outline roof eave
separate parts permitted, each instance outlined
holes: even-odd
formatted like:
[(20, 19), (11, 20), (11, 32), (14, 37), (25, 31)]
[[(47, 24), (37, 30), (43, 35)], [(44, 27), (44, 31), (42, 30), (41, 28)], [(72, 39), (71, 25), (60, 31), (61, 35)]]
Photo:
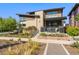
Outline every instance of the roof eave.
[(18, 15), (20, 17), (28, 17), (26, 16), (33, 17), (39, 17), (39, 15), (35, 15), (23, 14), (15, 14)]
[(72, 13), (73, 10), (79, 6), (79, 4), (77, 2), (69, 13), (68, 16)]
[(64, 17), (60, 17), (48, 18), (49, 19), (56, 19), (63, 20), (68, 18), (66, 17), (65, 15)]
[[(64, 7), (60, 7), (62, 8), (54, 8), (42, 10), (33, 11), (33, 12), (42, 11), (54, 10), (58, 9), (62, 10), (66, 8)], [(31, 12), (26, 12), (29, 13), (33, 13)]]

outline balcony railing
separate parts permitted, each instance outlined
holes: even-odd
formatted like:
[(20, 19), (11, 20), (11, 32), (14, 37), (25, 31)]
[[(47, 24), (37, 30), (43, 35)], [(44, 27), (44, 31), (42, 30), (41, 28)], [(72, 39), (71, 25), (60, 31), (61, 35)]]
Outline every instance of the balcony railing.
[(53, 14), (55, 15), (45, 15), (45, 18), (52, 18), (57, 17), (61, 17), (61, 15)]

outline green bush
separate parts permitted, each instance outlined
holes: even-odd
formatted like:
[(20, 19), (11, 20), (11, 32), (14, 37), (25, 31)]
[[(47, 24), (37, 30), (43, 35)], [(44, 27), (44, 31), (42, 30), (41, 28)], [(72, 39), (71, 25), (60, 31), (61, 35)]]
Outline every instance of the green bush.
[(74, 27), (68, 26), (66, 29), (67, 34), (68, 34), (72, 36), (77, 36), (79, 33), (79, 28), (78, 27)]
[(43, 36), (47, 36), (47, 34), (43, 32), (41, 32), (40, 35)]
[(14, 18), (10, 17), (6, 18), (1, 18), (0, 16), (0, 32), (3, 32), (12, 31), (16, 30), (17, 24), (16, 20)]

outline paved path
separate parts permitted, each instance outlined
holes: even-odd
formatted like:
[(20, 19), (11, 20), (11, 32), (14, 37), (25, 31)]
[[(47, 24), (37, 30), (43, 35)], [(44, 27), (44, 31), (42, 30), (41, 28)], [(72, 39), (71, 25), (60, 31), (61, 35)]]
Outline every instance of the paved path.
[(67, 54), (61, 45), (59, 44), (48, 43), (47, 55), (67, 55)]
[[(44, 39), (40, 39), (32, 38), (33, 42), (34, 41), (45, 43), (50, 43), (63, 44), (69, 44), (67, 45), (74, 43), (76, 41), (72, 41), (60, 40), (55, 40), (47, 39), (49, 40)], [(20, 38), (16, 37), (0, 37), (0, 41), (1, 40), (5, 39), (3, 40), (9, 40), (13, 39), (14, 40), (18, 40)], [(28, 41), (28, 38), (21, 38), (22, 41)]]

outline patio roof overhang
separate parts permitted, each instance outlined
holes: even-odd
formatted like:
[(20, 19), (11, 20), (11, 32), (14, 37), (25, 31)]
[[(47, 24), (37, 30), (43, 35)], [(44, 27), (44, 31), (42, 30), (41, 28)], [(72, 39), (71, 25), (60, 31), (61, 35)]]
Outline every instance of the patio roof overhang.
[(20, 17), (35, 17), (39, 18), (41, 16), (37, 15), (31, 14), (33, 15), (27, 14), (15, 14), (18, 15)]
[(49, 21), (50, 19), (50, 21), (53, 20), (63, 20), (68, 18), (66, 17), (56, 17), (52, 18), (46, 18), (45, 20)]

